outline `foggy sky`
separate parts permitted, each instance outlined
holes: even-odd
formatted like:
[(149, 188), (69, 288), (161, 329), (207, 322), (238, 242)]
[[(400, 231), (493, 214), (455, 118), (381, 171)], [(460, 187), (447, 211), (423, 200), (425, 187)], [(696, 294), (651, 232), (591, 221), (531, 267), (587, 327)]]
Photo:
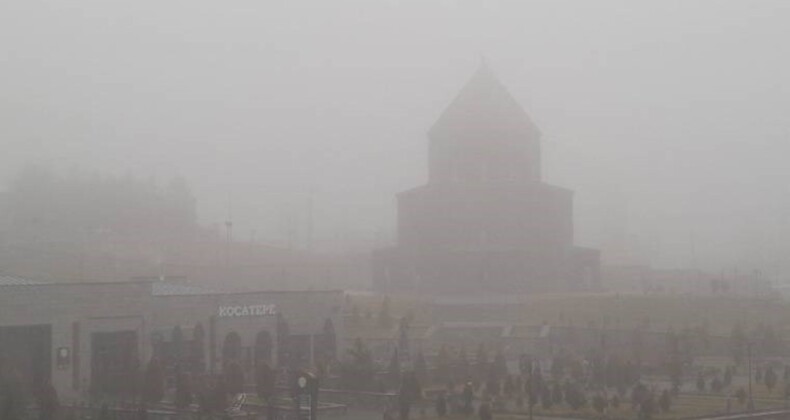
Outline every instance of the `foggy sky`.
[(428, 128), (474, 71), (482, 54), (543, 132), (544, 179), (576, 191), (576, 240), (583, 245), (603, 246), (622, 231), (653, 253), (653, 264), (672, 267), (789, 269), (781, 260), (790, 252), (790, 100), (787, 93), (790, 70), (790, 3), (786, 1), (669, 1), (287, 0), (158, 0), (116, 1), (98, 0), (0, 1), (0, 185), (6, 185), (24, 163), (38, 163), (66, 171), (77, 168), (165, 181), (178, 174), (188, 179), (197, 196), (201, 220), (208, 225), (233, 217), (236, 239), (249, 240), (254, 229), (260, 242), (282, 243), (287, 218), (304, 211), (313, 190), (317, 246), (344, 248), (360, 238), (392, 240), (395, 220), (394, 193), (425, 182)]

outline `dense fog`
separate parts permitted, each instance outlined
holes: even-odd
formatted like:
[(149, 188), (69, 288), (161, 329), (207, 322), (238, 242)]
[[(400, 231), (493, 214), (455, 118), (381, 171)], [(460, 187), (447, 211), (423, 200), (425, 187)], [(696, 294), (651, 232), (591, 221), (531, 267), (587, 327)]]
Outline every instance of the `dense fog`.
[(0, 0), (0, 420), (536, 420), (777, 420), (790, 418), (790, 141), (790, 1), (784, 0), (126, 0)]
[[(209, 227), (233, 219), (235, 239), (332, 251), (364, 251), (394, 241), (395, 193), (422, 183), (426, 177), (427, 130), (476, 69), (482, 56), (542, 131), (544, 179), (575, 191), (576, 242), (616, 252), (656, 266), (748, 271), (758, 268), (781, 280), (789, 268), (782, 258), (790, 248), (788, 172), (788, 46), (790, 7), (785, 1), (451, 1), (210, 1), (8, 1), (0, 4), (0, 185), (9, 190), (17, 173), (27, 164), (42, 165), (64, 176), (77, 173), (136, 178), (165, 187), (175, 178), (186, 179), (195, 196), (199, 221)], [(311, 213), (315, 232), (307, 238)]]

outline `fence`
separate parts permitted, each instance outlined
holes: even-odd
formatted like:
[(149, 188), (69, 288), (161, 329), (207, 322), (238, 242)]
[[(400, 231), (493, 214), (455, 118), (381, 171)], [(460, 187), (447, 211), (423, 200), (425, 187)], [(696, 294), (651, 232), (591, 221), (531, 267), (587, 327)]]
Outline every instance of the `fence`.
[[(147, 409), (144, 417), (141, 409), (132, 407), (103, 407), (76, 405), (62, 405), (59, 411), (59, 419), (66, 420), (138, 420), (142, 418), (149, 420), (256, 420), (265, 418), (262, 414), (251, 412), (223, 413), (219, 414), (210, 414), (193, 410)], [(31, 413), (30, 418), (38, 418), (35, 413)]]

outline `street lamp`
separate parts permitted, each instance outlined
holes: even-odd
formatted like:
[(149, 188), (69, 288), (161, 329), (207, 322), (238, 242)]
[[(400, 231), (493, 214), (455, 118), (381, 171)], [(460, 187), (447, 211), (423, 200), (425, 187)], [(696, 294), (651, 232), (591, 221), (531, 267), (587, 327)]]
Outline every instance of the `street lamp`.
[(535, 372), (535, 364), (533, 360), (530, 360), (529, 365), (530, 372), (529, 379), (529, 397), (528, 401), (529, 407), (529, 420), (533, 420), (533, 408), (535, 404), (533, 400), (537, 394), (535, 388), (534, 376)]
[(749, 411), (753, 411), (755, 407), (754, 408), (754, 403), (752, 389), (752, 342), (747, 340), (747, 346), (748, 368), (748, 374), (749, 378), (748, 387), (749, 398), (747, 407)]

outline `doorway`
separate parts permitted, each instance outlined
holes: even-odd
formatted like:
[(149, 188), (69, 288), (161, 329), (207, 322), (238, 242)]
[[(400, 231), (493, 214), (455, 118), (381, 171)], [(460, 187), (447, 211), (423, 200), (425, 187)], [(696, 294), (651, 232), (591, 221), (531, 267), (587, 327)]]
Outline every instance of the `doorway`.
[(51, 379), (51, 362), (52, 334), (50, 325), (35, 325), (33, 326), (22, 326), (0, 327), (0, 361), (3, 365), (1, 369), (13, 372), (19, 379), (23, 387), (30, 391), (34, 391)]
[(98, 394), (117, 395), (129, 395), (134, 394), (139, 374), (138, 337), (136, 331), (117, 331), (115, 332), (96, 332), (91, 335), (91, 391)]

